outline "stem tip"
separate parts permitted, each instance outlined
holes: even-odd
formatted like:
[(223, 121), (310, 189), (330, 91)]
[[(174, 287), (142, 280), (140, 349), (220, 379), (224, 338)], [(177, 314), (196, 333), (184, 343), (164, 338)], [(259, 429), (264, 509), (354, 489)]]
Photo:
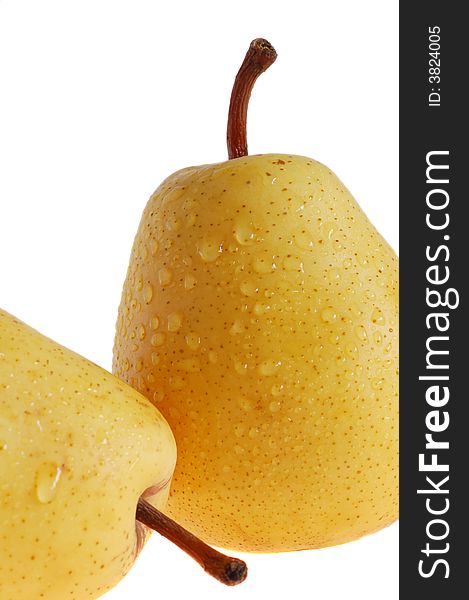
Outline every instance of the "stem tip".
[(230, 159), (242, 157), (248, 154), (246, 129), (248, 105), (252, 89), (257, 79), (277, 58), (277, 54), (271, 43), (262, 38), (257, 38), (252, 41), (242, 64), (236, 76), (231, 95), (227, 128), (227, 140), (228, 154)]
[(224, 555), (208, 545), (158, 510), (141, 496), (137, 504), (136, 517), (137, 521), (159, 533), (174, 543), (200, 564), (205, 571), (224, 584), (231, 586), (241, 583), (247, 577), (247, 566), (242, 560)]

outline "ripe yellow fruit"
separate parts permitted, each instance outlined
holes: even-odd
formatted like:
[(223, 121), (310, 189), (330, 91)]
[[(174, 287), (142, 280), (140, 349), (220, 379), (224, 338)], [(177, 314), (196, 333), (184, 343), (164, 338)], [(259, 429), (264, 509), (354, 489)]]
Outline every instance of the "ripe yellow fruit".
[(167, 512), (211, 544), (248, 551), (276, 551), (323, 547), (346, 542), (384, 527), (396, 519), (398, 510), (398, 277), (396, 256), (337, 177), (326, 166), (306, 157), (278, 154), (240, 157), (225, 163), (185, 169), (167, 178), (150, 199), (143, 215), (133, 248), (119, 312), (114, 352), (113, 372), (151, 399), (169, 421), (178, 444), (178, 460)]
[(102, 369), (40, 334), (0, 309), (0, 599), (5, 600), (36, 600), (93, 599), (102, 595), (122, 578), (133, 563), (144, 538), (144, 530), (136, 527), (137, 500), (144, 492), (151, 503), (160, 509), (165, 504), (176, 457), (174, 438), (164, 418), (145, 398)]

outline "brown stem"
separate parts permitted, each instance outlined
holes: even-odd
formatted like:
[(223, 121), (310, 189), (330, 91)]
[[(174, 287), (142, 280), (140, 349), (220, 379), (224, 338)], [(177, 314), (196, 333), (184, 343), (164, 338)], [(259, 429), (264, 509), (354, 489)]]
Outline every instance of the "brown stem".
[(229, 110), (227, 130), (227, 142), (229, 159), (241, 157), (248, 154), (246, 129), (248, 104), (253, 87), (257, 79), (277, 58), (277, 53), (271, 44), (266, 39), (258, 38), (251, 42), (249, 49), (235, 79), (232, 91)]
[(203, 567), (205, 571), (224, 584), (231, 586), (241, 583), (247, 577), (247, 566), (242, 560), (226, 556), (212, 548), (155, 508), (141, 497), (137, 503), (136, 519), (148, 527), (156, 531), (174, 543), (192, 557)]

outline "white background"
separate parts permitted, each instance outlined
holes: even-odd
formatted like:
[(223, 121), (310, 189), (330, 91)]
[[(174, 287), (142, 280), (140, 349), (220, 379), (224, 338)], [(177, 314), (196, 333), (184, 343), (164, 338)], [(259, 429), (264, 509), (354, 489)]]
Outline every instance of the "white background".
[[(350, 189), (378, 229), (397, 251), (398, 237), (398, 175), (397, 2), (358, 0), (221, 1), (81, 0), (0, 0), (0, 305), (45, 334), (110, 369), (115, 318), (131, 245), (146, 200), (164, 177), (183, 166), (226, 160), (225, 122), (232, 81), (252, 37), (268, 38), (280, 53), (277, 62), (259, 79), (250, 104), (248, 140), (251, 153), (284, 152), (308, 155), (329, 165)], [(188, 557), (155, 534), (126, 580), (105, 597), (110, 600), (128, 600), (140, 596), (197, 599), (317, 598), (323, 600), (395, 600), (398, 596), (398, 525), (343, 547), (289, 554), (247, 556), (251, 574), (242, 586), (228, 590), (204, 574)]]

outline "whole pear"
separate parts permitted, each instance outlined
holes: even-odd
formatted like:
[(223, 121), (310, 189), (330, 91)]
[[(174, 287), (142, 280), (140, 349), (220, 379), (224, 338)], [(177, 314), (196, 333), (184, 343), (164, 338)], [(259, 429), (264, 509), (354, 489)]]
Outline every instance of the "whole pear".
[(398, 517), (398, 262), (395, 254), (367, 218), (345, 186), (326, 166), (309, 158), (287, 154), (244, 155), (231, 140), (229, 162), (184, 169), (167, 178), (148, 201), (136, 236), (119, 310), (112, 371), (147, 396), (167, 418), (177, 439), (179, 455), (167, 512), (212, 544), (246, 551), (271, 552), (323, 547), (343, 543), (383, 528)]
[(156, 507), (164, 507), (176, 458), (175, 442), (167, 422), (148, 400), (104, 370), (45, 337), (0, 309), (0, 599), (5, 600), (63, 600), (67, 598), (81, 600), (97, 598), (117, 583), (131, 567), (147, 533), (136, 520), (137, 501), (142, 494)]

